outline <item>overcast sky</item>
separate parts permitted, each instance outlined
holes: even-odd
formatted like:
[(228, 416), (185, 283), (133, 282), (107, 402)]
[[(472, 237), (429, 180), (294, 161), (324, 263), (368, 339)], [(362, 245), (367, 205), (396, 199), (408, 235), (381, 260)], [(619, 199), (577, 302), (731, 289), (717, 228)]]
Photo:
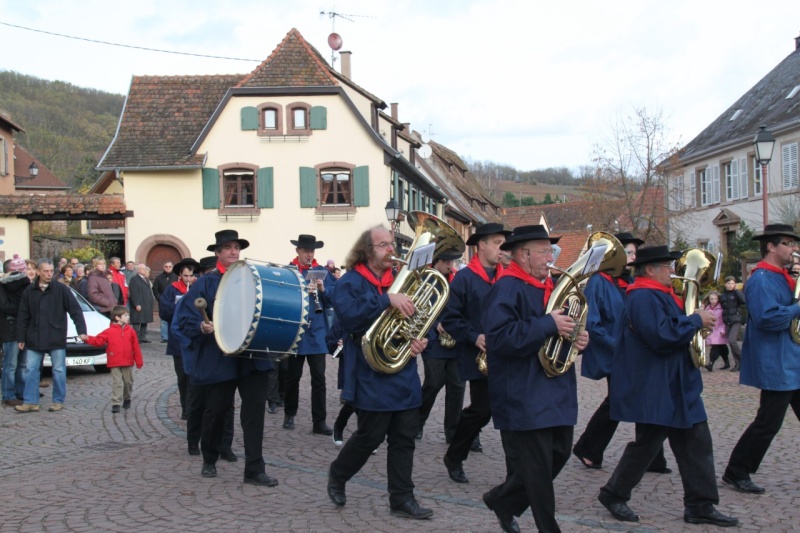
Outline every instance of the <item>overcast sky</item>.
[[(327, 39), (332, 30), (332, 19), (321, 11), (353, 16), (333, 18), (346, 50), (352, 51), (352, 80), (387, 102), (399, 102), (399, 118), (466, 157), (509, 164), (523, 170), (560, 166), (574, 168), (590, 162), (592, 145), (602, 140), (617, 117), (629, 114), (634, 107), (662, 108), (673, 140), (684, 145), (791, 52), (800, 31), (800, 1), (625, 0), (621, 1), (573, 0), (569, 2), (530, 0), (340, 0), (334, 3), (281, 0), (183, 0), (122, 2), (103, 0), (0, 0), (0, 30), (5, 46), (0, 69), (127, 95), (132, 75), (167, 75), (248, 73), (267, 57), (293, 26), (330, 61)], [(7, 24), (87, 39), (157, 49), (253, 60), (241, 61), (191, 57), (104, 45), (11, 27)]]

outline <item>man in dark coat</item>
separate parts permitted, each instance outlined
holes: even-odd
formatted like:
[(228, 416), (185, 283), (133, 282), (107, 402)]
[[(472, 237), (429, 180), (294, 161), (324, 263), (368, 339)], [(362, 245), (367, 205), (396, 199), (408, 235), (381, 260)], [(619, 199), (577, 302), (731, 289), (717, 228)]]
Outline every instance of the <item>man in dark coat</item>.
[[(153, 293), (156, 301), (160, 304), (162, 295), (166, 288), (179, 279), (179, 273), (173, 270), (173, 263), (168, 261), (163, 264), (163, 271), (157, 276), (153, 282)], [(168, 341), (169, 321), (160, 320), (160, 326), (161, 342), (165, 343)]]
[[(494, 512), (504, 531), (520, 531), (515, 519), (530, 507), (539, 531), (556, 532), (561, 531), (555, 519), (555, 497), (553, 482), (569, 458), (578, 409), (576, 375), (574, 367), (555, 377), (548, 377), (537, 354), (548, 338), (556, 335), (571, 336), (577, 326), (575, 320), (560, 309), (544, 314), (553, 286), (548, 264), (553, 260), (552, 247), (561, 237), (551, 237), (542, 225), (529, 225), (516, 228), (503, 245), (502, 249), (511, 251), (512, 261), (485, 298), (483, 319), (488, 365), (488, 394), (495, 428), (500, 430), (507, 468), (506, 480), (483, 495), (484, 504)], [(590, 338), (584, 330), (575, 338), (574, 345), (579, 351), (585, 348)]]
[(688, 523), (735, 527), (739, 520), (722, 514), (713, 507), (719, 502), (714, 466), (712, 440), (701, 395), (703, 386), (700, 371), (694, 364), (688, 348), (692, 339), (701, 328), (713, 329), (715, 318), (712, 312), (700, 309), (690, 316), (685, 315), (682, 300), (673, 292), (670, 275), (674, 272), (674, 261), (681, 256), (681, 252), (670, 252), (666, 246), (640, 247), (635, 263), (635, 281), (627, 290), (627, 298), (622, 318), (623, 327), (614, 351), (610, 394), (612, 419), (639, 424), (635, 441), (628, 444), (611, 478), (601, 489), (598, 499), (618, 520), (636, 522), (640, 519), (627, 505), (633, 491), (667, 438), (678, 464), (684, 491), (684, 520)]
[(149, 273), (150, 269), (144, 264), (137, 264), (138, 274), (132, 277), (129, 283), (128, 292), (128, 297), (130, 305), (130, 322), (133, 328), (137, 332), (138, 338), (140, 343), (149, 343), (150, 341), (146, 339), (147, 329), (147, 325), (153, 322), (154, 302), (154, 298), (151, 285), (149, 278)]
[(736, 288), (736, 279), (732, 275), (725, 278), (725, 290), (720, 293), (720, 301), (723, 311), (723, 318), (726, 328), (726, 336), (727, 336), (734, 362), (731, 372), (736, 372), (740, 371), (741, 356), (741, 346), (738, 340), (742, 322), (742, 318), (740, 310), (746, 303), (744, 294)]
[(25, 386), (23, 404), (14, 407), (19, 412), (39, 412), (39, 395), (40, 367), (45, 353), (49, 353), (52, 364), (53, 386), (53, 402), (48, 411), (61, 411), (66, 395), (66, 355), (67, 313), (73, 321), (78, 334), (85, 340), (87, 331), (85, 321), (79, 303), (66, 285), (54, 280), (54, 265), (50, 259), (40, 259), (37, 264), (38, 275), (23, 293), (20, 303), (16, 333), (19, 350), (26, 349), (26, 367), (24, 375)]
[(26, 261), (15, 254), (13, 259), (6, 261), (5, 275), (0, 276), (0, 340), (3, 350), (2, 401), (4, 406), (12, 406), (21, 405), (24, 389), (24, 382), (22, 378), (25, 366), (25, 354), (19, 350), (16, 340), (16, 322), (23, 291), (32, 283), (26, 274)]

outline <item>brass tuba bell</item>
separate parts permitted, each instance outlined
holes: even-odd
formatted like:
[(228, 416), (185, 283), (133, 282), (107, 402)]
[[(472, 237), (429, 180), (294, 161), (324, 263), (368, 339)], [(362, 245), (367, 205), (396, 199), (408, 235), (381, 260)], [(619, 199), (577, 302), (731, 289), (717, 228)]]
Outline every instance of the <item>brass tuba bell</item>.
[[(671, 275), (676, 293), (680, 295), (684, 303), (684, 309), (687, 316), (693, 315), (700, 306), (700, 288), (712, 283), (718, 279), (722, 263), (719, 256), (716, 257), (706, 250), (698, 248), (687, 249), (676, 262), (675, 270), (676, 274)], [(712, 332), (706, 328), (702, 328), (693, 337), (689, 347), (690, 355), (695, 366), (699, 368), (708, 364), (705, 346), (705, 338)]]
[(383, 312), (362, 337), (362, 348), (366, 361), (372, 369), (380, 373), (393, 374), (403, 369), (411, 357), (411, 339), (423, 339), (442, 311), (449, 295), (449, 286), (447, 278), (430, 266), (409, 270), (408, 261), (416, 249), (431, 244), (435, 244), (432, 263), (442, 254), (462, 254), (466, 247), (465, 242), (451, 226), (433, 215), (419, 211), (408, 212), (408, 222), (416, 233), (405, 260), (393, 258), (404, 264), (389, 289), (388, 293), (403, 293), (411, 298), (417, 311), (412, 317), (404, 318), (399, 310), (390, 307)]
[[(550, 268), (562, 274), (551, 295), (545, 310), (546, 315), (556, 309), (564, 309), (565, 313), (576, 321), (577, 325), (573, 333), (569, 338), (557, 334), (548, 338), (538, 354), (541, 363), (548, 377), (555, 377), (565, 374), (573, 364), (578, 354), (578, 349), (574, 347), (574, 341), (581, 332), (585, 330), (588, 308), (585, 296), (579, 287), (582, 281), (597, 271), (607, 271), (613, 276), (620, 276), (627, 265), (627, 256), (623, 246), (615, 236), (604, 232), (595, 232), (589, 236), (586, 244), (587, 250), (575, 263), (565, 270), (550, 264)], [(601, 262), (589, 265), (589, 260)], [(603, 256), (599, 255), (602, 250)]]

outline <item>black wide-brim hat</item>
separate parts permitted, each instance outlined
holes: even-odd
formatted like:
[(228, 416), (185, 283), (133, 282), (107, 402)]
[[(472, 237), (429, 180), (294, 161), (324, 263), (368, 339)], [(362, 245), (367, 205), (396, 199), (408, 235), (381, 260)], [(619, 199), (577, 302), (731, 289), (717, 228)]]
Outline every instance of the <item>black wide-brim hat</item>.
[(249, 247), (249, 241), (243, 239), (239, 239), (237, 230), (222, 230), (215, 233), (216, 243), (207, 247), (207, 251), (215, 251), (216, 247), (223, 245), (230, 242), (238, 242), (242, 250)]
[(614, 235), (615, 238), (617, 238), (623, 246), (627, 245), (632, 243), (638, 247), (642, 245), (645, 241), (641, 239), (634, 237), (631, 233), (627, 232), (622, 232)]
[(505, 251), (511, 249), (515, 244), (528, 241), (537, 240), (547, 240), (552, 244), (556, 244), (561, 238), (561, 236), (551, 237), (543, 225), (525, 225), (514, 229), (510, 236), (507, 237), (505, 243), (499, 248)]
[(193, 267), (193, 272), (197, 272), (201, 268), (201, 264), (192, 258), (190, 257), (188, 258), (184, 258), (180, 261), (174, 265), (173, 272), (180, 276), (183, 269), (187, 267)]
[(434, 262), (439, 261), (451, 261), (459, 259), (463, 256), (463, 254), (454, 252), (449, 252), (451, 253), (443, 253), (438, 256)]
[(200, 259), (199, 263), (199, 267), (201, 271), (205, 271), (210, 270), (215, 268), (217, 263), (217, 256), (209, 256)]
[(651, 246), (639, 248), (636, 253), (636, 260), (628, 264), (629, 266), (633, 266), (661, 262), (671, 262), (679, 259), (683, 254), (679, 251), (669, 251), (669, 248), (665, 245), (659, 246)]
[(488, 223), (477, 227), (475, 233), (470, 236), (466, 242), (466, 246), (477, 246), (478, 242), (484, 237), (496, 234), (500, 234), (508, 237), (512, 232), (508, 230), (500, 223)]
[(297, 240), (290, 240), (290, 243), (297, 247), (308, 250), (321, 248), (325, 245), (323, 241), (317, 241), (315, 236), (312, 235), (300, 234)]
[(751, 240), (759, 240), (770, 237), (777, 236), (785, 236), (790, 237), (797, 241), (800, 241), (800, 235), (796, 234), (793, 226), (785, 224), (767, 224), (765, 227), (763, 232), (754, 236)]

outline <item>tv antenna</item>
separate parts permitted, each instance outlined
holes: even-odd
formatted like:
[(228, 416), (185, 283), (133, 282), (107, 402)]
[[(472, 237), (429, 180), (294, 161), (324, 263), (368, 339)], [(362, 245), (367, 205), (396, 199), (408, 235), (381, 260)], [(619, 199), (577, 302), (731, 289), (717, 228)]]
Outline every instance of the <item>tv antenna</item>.
[(333, 11), (327, 11), (321, 10), (319, 14), (322, 16), (327, 16), (331, 21), (331, 33), (328, 37), (328, 44), (332, 50), (331, 55), (331, 66), (334, 67), (336, 58), (334, 53), (341, 49), (343, 42), (342, 38), (339, 34), (335, 32), (335, 23), (337, 17), (350, 22), (355, 22), (354, 18), (377, 18), (372, 16), (340, 13)]

